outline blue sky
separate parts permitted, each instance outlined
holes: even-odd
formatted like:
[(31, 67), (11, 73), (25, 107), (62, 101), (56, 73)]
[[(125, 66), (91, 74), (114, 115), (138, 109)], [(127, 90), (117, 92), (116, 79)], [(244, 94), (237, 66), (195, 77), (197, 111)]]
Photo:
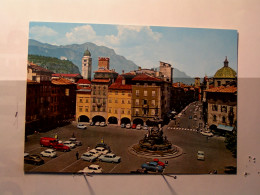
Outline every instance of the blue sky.
[(159, 61), (170, 63), (173, 67), (185, 72), (188, 75), (194, 77), (198, 76), (202, 77), (206, 75), (211, 76), (222, 66), (226, 56), (228, 57), (230, 67), (237, 71), (237, 43), (238, 35), (236, 30), (205, 29), (187, 28), (164, 27), (146, 26), (113, 25), (95, 24), (68, 23), (30, 22), (29, 38), (37, 40), (44, 43), (59, 45), (66, 45), (76, 43), (80, 44), (87, 42), (91, 42), (100, 46), (102, 45), (114, 49), (117, 54), (122, 55), (144, 68), (151, 68), (159, 66)]

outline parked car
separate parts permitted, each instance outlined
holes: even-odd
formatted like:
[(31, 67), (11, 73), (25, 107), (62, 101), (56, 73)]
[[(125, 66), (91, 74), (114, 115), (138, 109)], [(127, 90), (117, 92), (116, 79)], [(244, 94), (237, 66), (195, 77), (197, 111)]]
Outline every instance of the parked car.
[(156, 162), (148, 162), (150, 163), (145, 163), (141, 165), (142, 170), (143, 169), (146, 169), (148, 171), (158, 172), (162, 172), (163, 171), (163, 167), (157, 164), (159, 163)]
[(102, 154), (98, 153), (100, 152), (95, 149), (92, 149), (88, 152), (90, 153), (94, 156), (98, 157)]
[(131, 127), (131, 124), (127, 124), (126, 127), (128, 129), (132, 128)]
[(143, 128), (143, 130), (148, 130), (148, 126), (146, 125), (144, 125)]
[(96, 122), (95, 125), (96, 126), (100, 126), (100, 122)]
[(25, 155), (24, 158), (24, 163), (32, 164), (37, 165), (39, 165), (44, 164), (44, 160), (38, 155)]
[(101, 147), (108, 151), (109, 152), (111, 152), (110, 146), (109, 146), (105, 143), (98, 143), (95, 148), (95, 149), (99, 147)]
[(95, 124), (96, 123), (92, 122), (91, 121), (90, 126), (94, 126)]
[(56, 150), (57, 150), (61, 151), (66, 152), (70, 151), (70, 147), (63, 145), (65, 144), (60, 143), (55, 145), (52, 147)]
[(49, 157), (53, 158), (57, 156), (56, 152), (52, 149), (48, 149), (44, 151), (43, 151), (40, 153), (42, 157)]
[(157, 164), (163, 167), (164, 169), (165, 167), (165, 163), (164, 163), (160, 161), (158, 161), (160, 160), (156, 158), (152, 160), (155, 162), (157, 162)]
[(123, 122), (121, 125), (121, 128), (125, 128), (125, 124)]
[(104, 122), (101, 122), (100, 125), (102, 127), (106, 126), (108, 125)]
[(131, 128), (134, 129), (136, 129), (136, 124), (133, 124)]
[(69, 141), (70, 141), (76, 145), (77, 146), (81, 146), (82, 144), (82, 142), (78, 140), (76, 139), (78, 138), (70, 138)]
[(85, 169), (78, 171), (81, 173), (102, 173), (103, 170), (102, 169), (99, 165), (95, 165), (93, 164), (89, 166), (84, 168)]
[(96, 160), (97, 158), (97, 156), (95, 156), (91, 153), (89, 152), (85, 152), (87, 153), (83, 153), (81, 157), (81, 159), (85, 160), (86, 161), (92, 162)]
[(54, 144), (55, 146), (58, 142), (59, 141), (55, 138), (49, 137), (41, 137), (40, 140), (40, 144), (43, 148), (44, 146), (47, 147), (53, 147)]
[(86, 129), (87, 128), (86, 125), (82, 124), (78, 124), (77, 127), (77, 128), (82, 129)]
[(98, 147), (96, 148), (95, 148), (101, 155), (106, 154), (109, 152), (109, 151), (102, 147)]
[(197, 160), (205, 160), (205, 158), (204, 151), (198, 151), (197, 156)]
[(205, 136), (212, 137), (214, 134), (212, 132), (208, 131), (203, 132), (202, 130), (201, 134)]
[(77, 147), (75, 146), (77, 145), (73, 143), (70, 141), (67, 141), (63, 142), (64, 145), (70, 147), (70, 149)]
[(137, 130), (141, 130), (142, 128), (141, 124), (138, 124), (136, 127)]
[(116, 155), (112, 153), (108, 153), (108, 154), (101, 155), (99, 158), (99, 160), (104, 162), (119, 163), (121, 161), (121, 157), (117, 156)]

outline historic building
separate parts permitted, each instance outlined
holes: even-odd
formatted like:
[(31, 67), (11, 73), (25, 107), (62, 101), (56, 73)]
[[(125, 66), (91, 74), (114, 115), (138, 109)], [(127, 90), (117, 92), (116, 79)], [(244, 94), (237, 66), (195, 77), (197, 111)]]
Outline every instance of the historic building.
[(92, 60), (90, 51), (88, 49), (84, 52), (82, 60), (82, 73), (83, 79), (91, 80), (92, 68)]
[(119, 125), (123, 123), (126, 124), (131, 123), (131, 113), (132, 85), (127, 83), (126, 79), (124, 76), (120, 75), (121, 76), (118, 76), (115, 82), (109, 86), (108, 101), (108, 122), (111, 124), (117, 124)]
[(29, 79), (29, 80), (38, 82), (43, 81), (50, 81), (52, 77), (53, 72), (44, 68), (41, 68), (43, 67), (37, 65), (30, 62), (28, 62), (27, 65), (27, 79)]
[(210, 129), (217, 130), (232, 131), (234, 126), (236, 125), (237, 117), (237, 88), (236, 86), (232, 86), (226, 85), (228, 86), (224, 86), (216, 87), (206, 90), (207, 95), (208, 111), (207, 122)]
[(84, 78), (79, 74), (68, 74), (58, 73), (54, 73), (56, 74), (52, 74), (52, 79), (64, 78), (69, 80), (73, 83), (77, 83), (78, 80)]
[(215, 74), (213, 78), (214, 80), (214, 85), (215, 87), (225, 85), (230, 83), (234, 81), (236, 81), (237, 76), (236, 71), (235, 71), (231, 68), (228, 66), (229, 62), (226, 57), (225, 61), (224, 62), (224, 66), (218, 70)]
[(89, 122), (90, 120), (91, 102), (91, 83), (89, 80), (85, 79), (81, 79), (77, 82), (76, 101), (76, 120), (79, 122)]

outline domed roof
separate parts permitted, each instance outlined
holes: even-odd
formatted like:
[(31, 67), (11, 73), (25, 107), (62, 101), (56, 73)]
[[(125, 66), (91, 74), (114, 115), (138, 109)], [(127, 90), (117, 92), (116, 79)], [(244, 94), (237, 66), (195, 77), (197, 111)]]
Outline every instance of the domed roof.
[(236, 78), (237, 73), (235, 73), (237, 72), (228, 66), (228, 62), (227, 57), (224, 62), (224, 67), (221, 68), (215, 73), (214, 78)]
[(91, 54), (89, 50), (88, 49), (84, 52), (84, 56), (91, 56)]

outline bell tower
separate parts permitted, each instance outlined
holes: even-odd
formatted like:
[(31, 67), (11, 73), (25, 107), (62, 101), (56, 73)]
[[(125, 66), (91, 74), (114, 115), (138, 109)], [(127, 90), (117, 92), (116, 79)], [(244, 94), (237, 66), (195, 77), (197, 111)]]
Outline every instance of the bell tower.
[(92, 63), (92, 60), (90, 51), (87, 49), (84, 53), (82, 60), (82, 73), (83, 79), (86, 79), (91, 80)]

